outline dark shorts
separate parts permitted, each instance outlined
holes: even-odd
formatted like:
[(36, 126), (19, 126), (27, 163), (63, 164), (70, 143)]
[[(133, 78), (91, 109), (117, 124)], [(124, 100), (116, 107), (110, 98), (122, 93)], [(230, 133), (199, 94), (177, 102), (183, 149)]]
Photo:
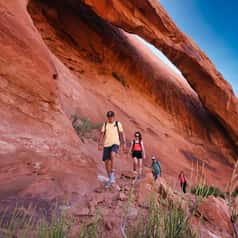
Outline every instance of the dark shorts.
[(133, 151), (132, 154), (132, 158), (142, 159), (143, 157), (142, 156), (142, 152), (140, 151)]
[(152, 172), (154, 179), (154, 180), (158, 180), (157, 179), (160, 175), (160, 174), (153, 172)]
[(111, 152), (113, 152), (118, 153), (119, 147), (120, 146), (115, 144), (109, 147), (104, 147), (103, 154), (103, 159), (102, 159), (103, 161), (110, 160), (111, 158)]

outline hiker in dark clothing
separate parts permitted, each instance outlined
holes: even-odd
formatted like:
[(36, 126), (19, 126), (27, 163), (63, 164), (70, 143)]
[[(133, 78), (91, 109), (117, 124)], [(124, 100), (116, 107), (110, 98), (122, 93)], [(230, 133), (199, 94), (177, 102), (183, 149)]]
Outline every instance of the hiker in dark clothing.
[(182, 191), (185, 193), (186, 193), (186, 191), (187, 181), (183, 171), (181, 171), (178, 177)]
[(155, 181), (157, 180), (158, 176), (161, 176), (161, 170), (160, 163), (156, 158), (155, 156), (152, 156), (151, 160), (152, 159), (151, 169), (152, 167), (152, 173)]

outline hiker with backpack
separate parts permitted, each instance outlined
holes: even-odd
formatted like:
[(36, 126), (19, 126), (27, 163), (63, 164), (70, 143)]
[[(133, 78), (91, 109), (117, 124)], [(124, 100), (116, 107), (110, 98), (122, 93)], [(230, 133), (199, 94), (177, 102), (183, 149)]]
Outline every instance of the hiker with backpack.
[[(143, 159), (145, 159), (145, 151), (141, 133), (138, 130), (134, 135), (135, 138), (132, 140), (131, 145), (129, 152), (130, 152), (133, 159), (133, 172), (138, 175), (138, 178), (140, 178), (142, 177)], [(138, 169), (138, 174), (137, 172), (137, 167)]]
[(104, 161), (108, 177), (108, 180), (106, 184), (106, 188), (110, 187), (112, 183), (115, 183), (114, 165), (114, 161), (119, 150), (120, 142), (123, 146), (125, 152), (126, 151), (125, 136), (122, 126), (122, 125), (119, 121), (115, 121), (115, 113), (112, 111), (108, 111), (106, 115), (107, 117), (107, 121), (103, 124), (100, 135), (98, 143), (98, 149), (101, 150), (103, 149), (103, 156), (102, 160)]
[(157, 160), (155, 156), (152, 156), (151, 158), (152, 162), (151, 166), (152, 170), (152, 172), (155, 182), (160, 175), (161, 177), (161, 168), (159, 160)]
[(185, 193), (186, 193), (186, 191), (187, 181), (183, 171), (181, 171), (178, 177), (182, 191)]

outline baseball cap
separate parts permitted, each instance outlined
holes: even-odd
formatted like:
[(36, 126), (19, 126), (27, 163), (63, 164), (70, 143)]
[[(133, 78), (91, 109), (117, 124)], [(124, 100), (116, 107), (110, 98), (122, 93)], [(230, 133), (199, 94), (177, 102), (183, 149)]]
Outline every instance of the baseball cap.
[(156, 160), (156, 157), (154, 155), (150, 158), (153, 160)]
[(116, 114), (112, 111), (108, 111), (106, 115), (108, 116), (106, 117), (112, 117)]

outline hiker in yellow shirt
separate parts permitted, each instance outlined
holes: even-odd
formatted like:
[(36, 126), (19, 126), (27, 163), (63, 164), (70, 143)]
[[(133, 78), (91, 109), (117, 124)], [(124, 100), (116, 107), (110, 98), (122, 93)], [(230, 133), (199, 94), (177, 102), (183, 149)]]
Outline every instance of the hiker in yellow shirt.
[(119, 121), (115, 121), (115, 113), (112, 111), (108, 111), (106, 115), (107, 115), (107, 121), (103, 124), (100, 135), (98, 145), (98, 150), (102, 150), (103, 147), (103, 158), (102, 158), (105, 163), (105, 166), (108, 176), (109, 179), (106, 185), (106, 189), (110, 187), (112, 183), (115, 183), (114, 164), (114, 159), (115, 159), (119, 149), (120, 143), (123, 145), (124, 151), (126, 151), (125, 136), (122, 126), (122, 125)]

